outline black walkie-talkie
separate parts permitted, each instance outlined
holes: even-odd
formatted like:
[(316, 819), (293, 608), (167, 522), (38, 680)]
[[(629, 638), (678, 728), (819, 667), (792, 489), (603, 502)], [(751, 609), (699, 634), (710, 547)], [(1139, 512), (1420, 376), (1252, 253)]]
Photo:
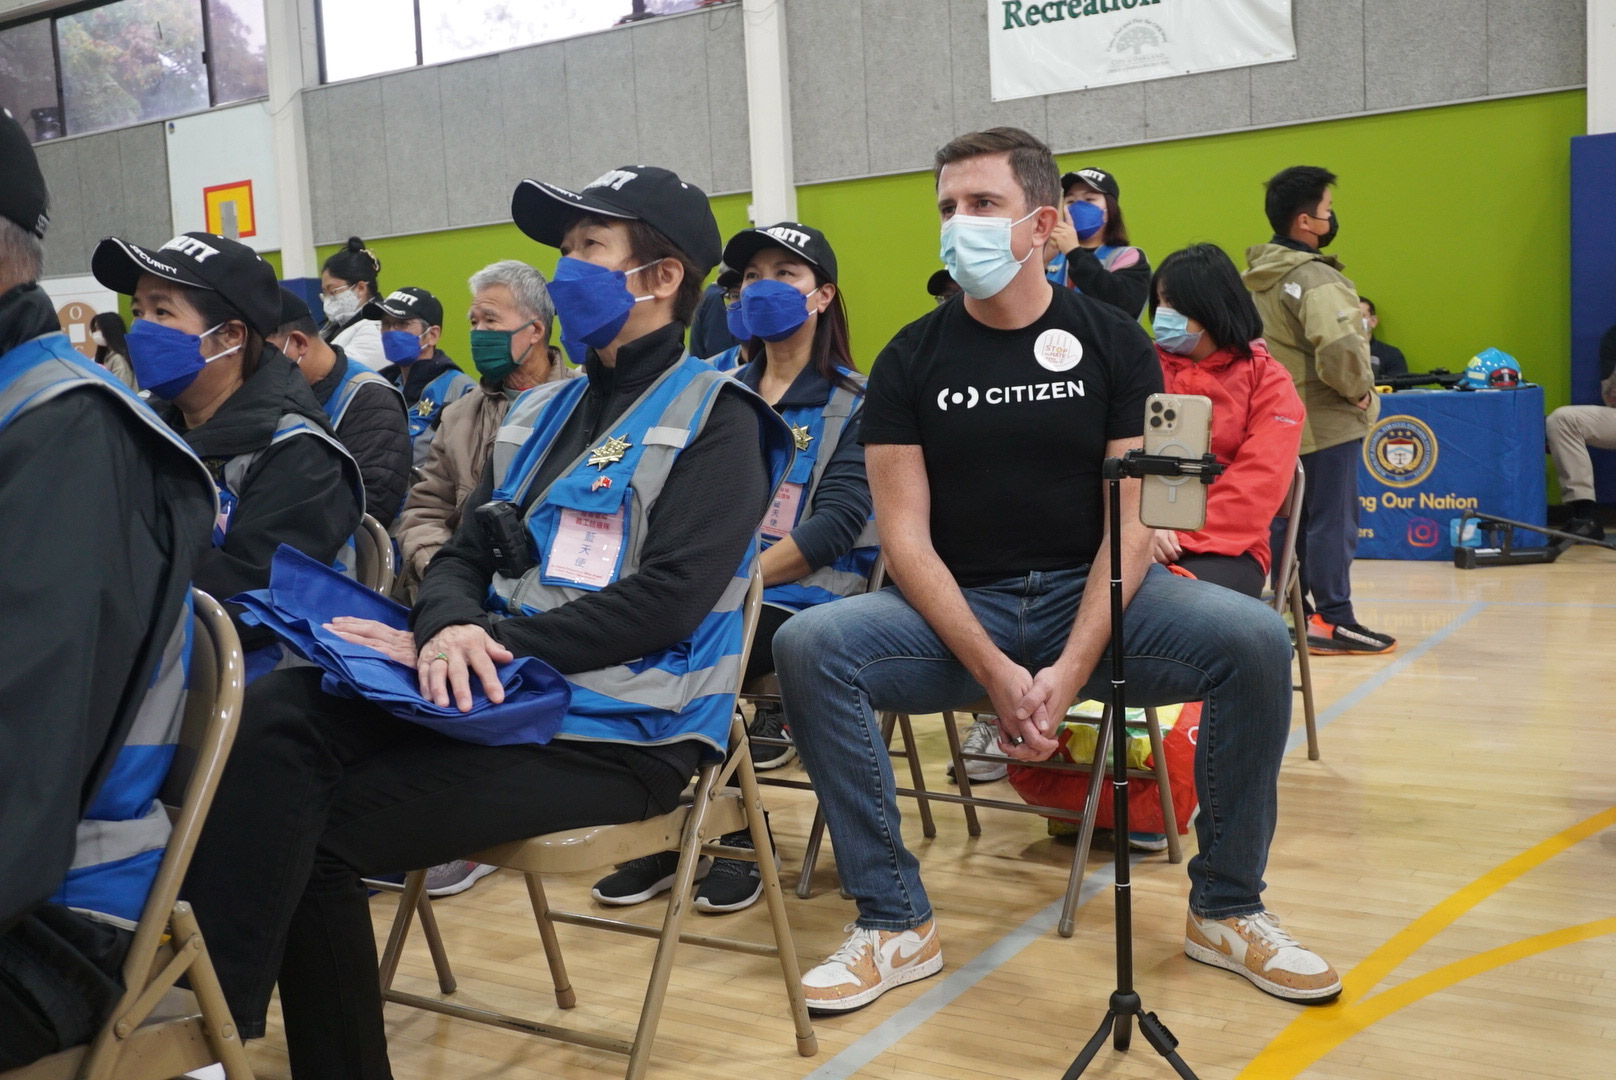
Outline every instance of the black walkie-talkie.
[(491, 501), (475, 508), (473, 514), (486, 544), (491, 548), (497, 570), (506, 577), (519, 578), (535, 566), (520, 508), (510, 501)]

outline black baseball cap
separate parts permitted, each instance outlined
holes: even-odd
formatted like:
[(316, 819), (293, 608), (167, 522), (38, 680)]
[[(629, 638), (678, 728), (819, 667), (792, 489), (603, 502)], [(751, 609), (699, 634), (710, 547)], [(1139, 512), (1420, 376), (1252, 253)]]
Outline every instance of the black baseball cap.
[(421, 319), (429, 327), (443, 325), (443, 308), (438, 299), (426, 290), (418, 287), (405, 287), (392, 292), (385, 297), (370, 301), (360, 311), (361, 319), (380, 320), (385, 316), (397, 319)]
[(33, 148), (25, 132), (8, 110), (0, 109), (0, 193), (0, 215), (42, 240), (48, 228), (48, 191)]
[(282, 285), (280, 292), (280, 314), (277, 329), (305, 319), (312, 320), (312, 312), (301, 296)]
[(741, 284), (742, 272), (729, 266), (725, 262), (720, 262), (715, 284), (721, 288), (727, 290), (737, 287)]
[(722, 239), (705, 191), (685, 182), (670, 170), (651, 166), (627, 165), (608, 171), (577, 193), (543, 181), (525, 179), (517, 186), (512, 198), (512, 216), (516, 225), (533, 240), (550, 247), (559, 247), (567, 229), (582, 215), (595, 215), (623, 220), (641, 220), (668, 238), (706, 276), (719, 261)]
[(951, 286), (958, 288), (957, 284), (951, 276), (947, 268), (936, 270), (929, 278), (926, 287), (929, 295), (936, 297), (943, 296)]
[(741, 231), (729, 240), (723, 251), (723, 261), (726, 266), (742, 270), (758, 251), (771, 246), (780, 247), (802, 258), (822, 271), (830, 282), (835, 283), (837, 279), (837, 264), (834, 252), (823, 234), (812, 227), (796, 222), (783, 222), (769, 227), (755, 227)]
[(1063, 194), (1069, 190), (1072, 184), (1079, 182), (1085, 183), (1102, 193), (1120, 200), (1120, 187), (1114, 175), (1105, 170), (1095, 167), (1086, 167), (1064, 174), (1061, 181)]
[(101, 239), (92, 256), (91, 271), (98, 282), (118, 293), (133, 295), (141, 274), (150, 274), (185, 286), (215, 291), (237, 309), (252, 328), (265, 336), (279, 328), (282, 305), (281, 289), (273, 267), (246, 244), (204, 232), (187, 232), (153, 250), (113, 236)]

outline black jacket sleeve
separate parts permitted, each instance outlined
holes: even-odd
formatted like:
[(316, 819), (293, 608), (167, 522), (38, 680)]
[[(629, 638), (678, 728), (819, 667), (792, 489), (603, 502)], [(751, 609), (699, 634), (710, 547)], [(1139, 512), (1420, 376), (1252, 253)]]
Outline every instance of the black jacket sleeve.
[(390, 526), (400, 509), (409, 487), (412, 463), (412, 448), (401, 396), (390, 388), (369, 382), (359, 389), (344, 415), (338, 436), (360, 468), (366, 499), (366, 510), (384, 526)]
[(177, 613), (198, 552), (206, 545), (213, 504), (205, 485), (187, 477), (179, 484), (162, 463), (171, 453), (127, 409), (94, 390), (72, 391), (14, 420), (0, 445), (0, 657), (0, 854), (0, 933), (56, 889), (73, 859), (75, 827), (93, 793), (91, 786), (118, 728), (139, 704)]
[(1120, 309), (1130, 318), (1138, 320), (1145, 308), (1151, 276), (1151, 267), (1141, 250), (1137, 263), (1114, 271), (1106, 270), (1092, 250), (1077, 248), (1068, 254), (1068, 281), (1085, 295), (1102, 301)]
[[(712, 609), (737, 569), (764, 513), (769, 494), (767, 472), (759, 451), (758, 419), (752, 408), (734, 394), (721, 394), (701, 434), (680, 454), (650, 515), (640, 571), (542, 615), (494, 620), (481, 607), (494, 568), (470, 514), (429, 566), (411, 619), (417, 643), (423, 645), (446, 626), (467, 623), (480, 624), (515, 654), (537, 656), (564, 673), (593, 670), (640, 657), (688, 637)], [(470, 505), (486, 501), (492, 485), (486, 476)]]
[[(361, 516), (339, 453), (322, 438), (298, 435), (267, 448), (247, 474), (222, 547), (209, 549), (198, 564), (194, 583), (223, 603), (240, 592), (267, 588), (274, 552), (284, 543), (323, 563), (331, 563), (359, 525)], [(240, 622), (241, 607), (226, 603), (245, 651), (275, 643), (275, 634), (262, 627), (245, 627)]]
[(872, 502), (861, 441), (862, 411), (861, 407), (847, 422), (815, 493), (810, 515), (798, 523), (791, 535), (802, 555), (813, 570), (827, 565), (851, 551), (871, 512)]

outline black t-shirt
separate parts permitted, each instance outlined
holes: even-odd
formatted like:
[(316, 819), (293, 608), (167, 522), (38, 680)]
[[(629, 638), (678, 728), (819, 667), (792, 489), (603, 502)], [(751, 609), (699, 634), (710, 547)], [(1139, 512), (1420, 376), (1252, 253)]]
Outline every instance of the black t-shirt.
[(932, 542), (960, 585), (972, 587), (1030, 572), (1074, 568), (1091, 563), (1103, 535), (1103, 486), (1100, 471), (1107, 441), (1142, 436), (1146, 397), (1162, 390), (1162, 372), (1154, 348), (1140, 326), (1113, 307), (1067, 289), (1053, 289), (1051, 305), (1037, 321), (1019, 330), (996, 330), (974, 320), (958, 296), (901, 330), (877, 358), (869, 381), (862, 436), (865, 444), (918, 444), (923, 448), (930, 487)]

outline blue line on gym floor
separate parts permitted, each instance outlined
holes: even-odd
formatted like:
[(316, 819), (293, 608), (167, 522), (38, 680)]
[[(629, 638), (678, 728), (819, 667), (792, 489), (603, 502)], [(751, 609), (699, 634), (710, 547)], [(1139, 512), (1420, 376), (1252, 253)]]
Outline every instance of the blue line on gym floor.
[[(986, 977), (1011, 960), (1035, 940), (1055, 929), (1063, 902), (1059, 898), (1001, 938), (806, 1076), (805, 1080), (848, 1080)], [(1383, 686), (1484, 611), (1490, 604), (1477, 602), (1471, 604), (1453, 620), (1401, 654), (1395, 661), (1373, 674), (1317, 716), (1316, 725), (1320, 730)], [(1114, 883), (1114, 866), (1106, 865), (1087, 874), (1077, 901), (1080, 908)], [(1305, 742), (1305, 732), (1297, 730), (1287, 743), (1287, 754)], [(1135, 855), (1133, 861), (1136, 866), (1143, 857)]]

